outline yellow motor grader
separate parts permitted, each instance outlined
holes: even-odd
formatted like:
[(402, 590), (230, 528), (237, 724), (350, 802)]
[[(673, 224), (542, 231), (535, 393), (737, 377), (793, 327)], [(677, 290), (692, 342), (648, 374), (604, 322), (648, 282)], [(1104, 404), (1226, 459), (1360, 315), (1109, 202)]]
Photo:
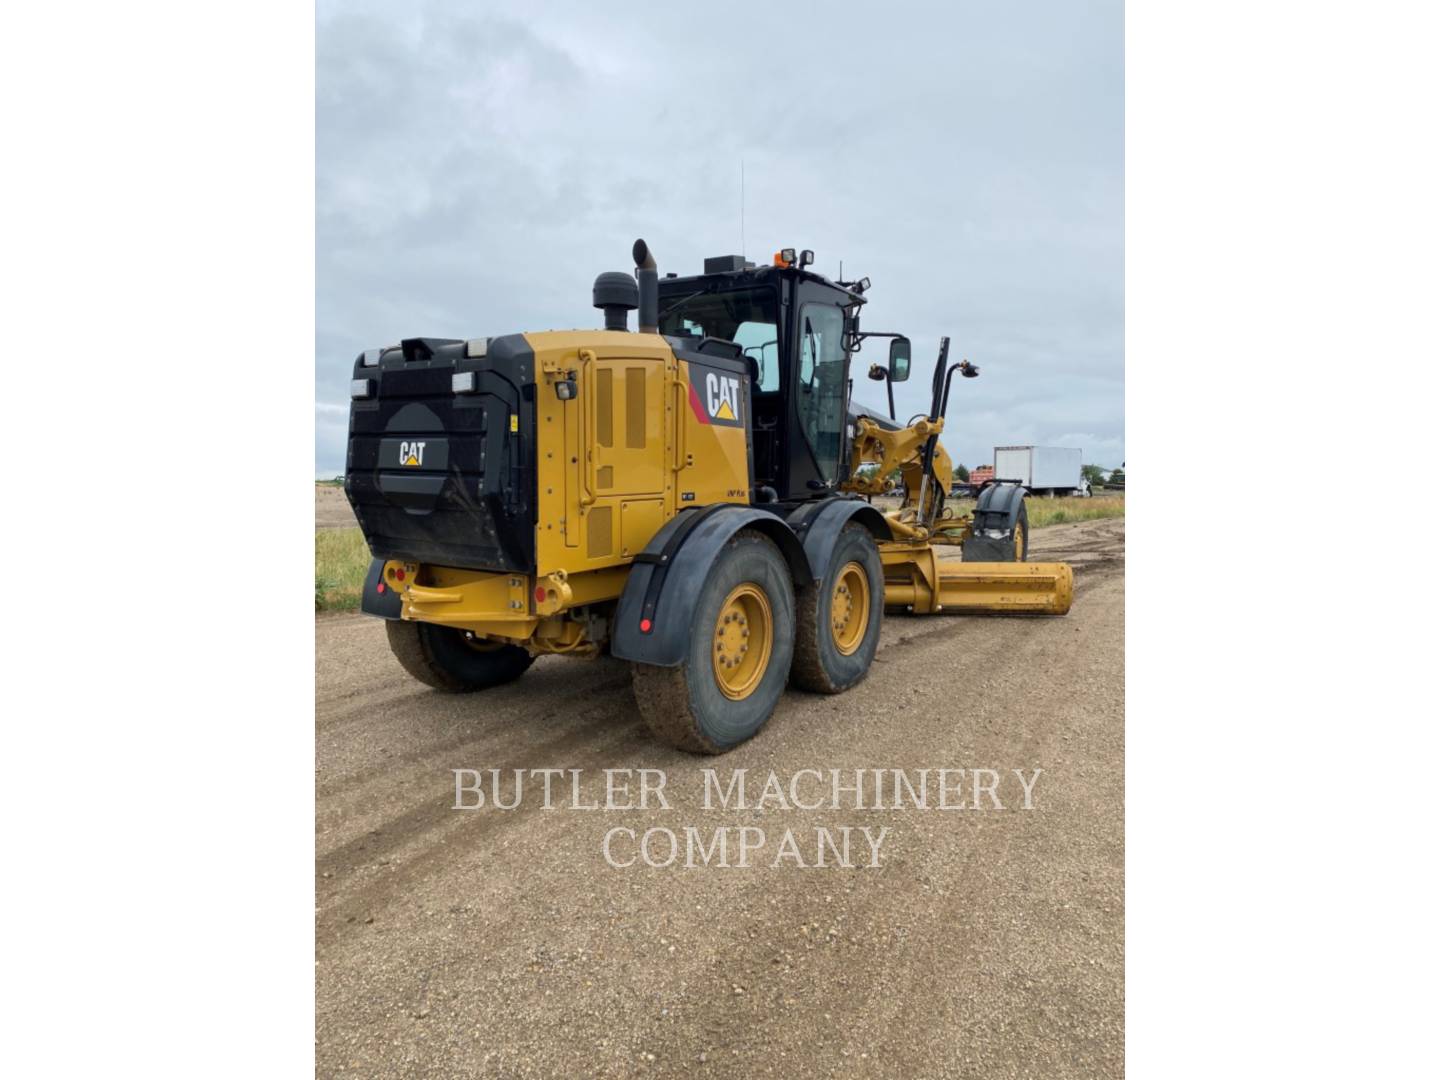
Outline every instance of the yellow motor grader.
[[(787, 684), (820, 694), (841, 692), (867, 675), (885, 611), (1064, 615), (1071, 603), (1070, 567), (1026, 562), (1029, 536), (1023, 489), (1002, 483), (985, 489), (972, 515), (954, 517), (945, 508), (952, 466), (940, 442), (953, 375), (978, 375), (967, 362), (948, 365), (948, 341), (940, 346), (928, 414), (895, 424), (893, 385), (910, 377), (910, 343), (903, 335), (859, 329), (869, 281), (834, 282), (809, 269), (814, 254), (786, 249), (765, 266), (734, 256), (706, 259), (703, 274), (661, 278), (644, 240), (634, 243), (635, 272), (601, 273), (592, 289), (605, 329), (529, 333), (463, 340), (416, 338), (358, 356), (353, 373), (345, 490), (374, 555), (361, 609), (386, 620), (392, 650), (407, 673), (439, 691), (475, 691), (516, 679), (541, 654), (612, 655), (632, 664), (637, 706), (657, 736), (684, 750), (718, 754), (753, 736), (771, 715)], [(851, 359), (866, 338), (888, 339), (888, 363), (869, 367), (868, 377), (886, 383), (891, 419), (852, 412)], [(870, 502), (897, 468), (903, 481), (902, 506), (886, 513)], [(940, 561), (942, 545), (959, 546), (964, 561)]]

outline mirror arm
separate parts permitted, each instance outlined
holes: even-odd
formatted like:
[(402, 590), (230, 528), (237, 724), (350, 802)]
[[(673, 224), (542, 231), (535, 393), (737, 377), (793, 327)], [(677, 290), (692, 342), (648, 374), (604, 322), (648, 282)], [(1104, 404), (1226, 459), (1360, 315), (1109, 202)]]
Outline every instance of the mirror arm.
[(970, 364), (967, 359), (950, 366), (945, 375), (943, 395), (940, 416), (944, 417), (948, 411), (948, 404), (953, 376), (958, 369), (963, 377), (971, 378), (979, 376), (979, 369)]
[(940, 349), (932, 381), (932, 398), (931, 419), (943, 418), (945, 405), (948, 400), (949, 377), (945, 367), (948, 356), (950, 340), (947, 336), (941, 338)]
[[(850, 334), (845, 344), (846, 352), (851, 353), (859, 351), (863, 340), (869, 338), (902, 338), (906, 336), (897, 332), (863, 331), (856, 330)], [(893, 389), (893, 384), (887, 369), (884, 376), (887, 390), (887, 400), (889, 411), (889, 419), (895, 421), (895, 407)]]

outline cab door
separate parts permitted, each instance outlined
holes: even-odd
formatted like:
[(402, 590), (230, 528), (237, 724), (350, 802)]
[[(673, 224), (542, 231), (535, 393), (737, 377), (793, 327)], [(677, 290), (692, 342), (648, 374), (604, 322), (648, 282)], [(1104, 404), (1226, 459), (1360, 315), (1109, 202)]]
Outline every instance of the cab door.
[(848, 448), (845, 435), (848, 376), (848, 355), (844, 348), (845, 308), (837, 303), (834, 291), (806, 284), (799, 288), (793, 316), (791, 382), (791, 415), (794, 437), (790, 439), (791, 492), (796, 495), (837, 487), (845, 477)]

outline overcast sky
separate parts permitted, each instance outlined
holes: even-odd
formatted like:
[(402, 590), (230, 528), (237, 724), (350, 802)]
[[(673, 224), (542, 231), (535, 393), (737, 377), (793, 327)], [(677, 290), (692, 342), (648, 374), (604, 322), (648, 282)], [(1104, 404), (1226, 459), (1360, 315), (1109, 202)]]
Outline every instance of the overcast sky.
[[(631, 241), (644, 236), (664, 272), (697, 273), (705, 256), (736, 253), (741, 246), (740, 161), (745, 161), (745, 255), (764, 260), (780, 247), (812, 248), (820, 273), (872, 279), (862, 327), (907, 332), (914, 342), (916, 377), (896, 389), (900, 419), (923, 410), (940, 335), (983, 370), (980, 379), (957, 382), (943, 441), (957, 462), (988, 463), (996, 444), (1080, 445), (1086, 462), (1112, 467), (1123, 461), (1123, 6), (1117, 2), (950, 2), (922, 15), (919, 5), (656, 4), (639, 18), (640, 4), (319, 2), (317, 53), (316, 472), (323, 477), (343, 472), (350, 367), (357, 352), (416, 336), (465, 337), (602, 324), (590, 301), (590, 284), (601, 270), (629, 270)], [(856, 397), (884, 412), (882, 385), (862, 378), (856, 377)], [(857, 358), (884, 361), (883, 341)]]

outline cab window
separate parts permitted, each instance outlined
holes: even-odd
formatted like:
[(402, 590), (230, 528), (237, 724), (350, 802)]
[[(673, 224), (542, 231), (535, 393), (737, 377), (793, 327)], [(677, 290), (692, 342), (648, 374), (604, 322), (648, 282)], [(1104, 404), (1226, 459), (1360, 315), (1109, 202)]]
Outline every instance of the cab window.
[(801, 427), (823, 479), (832, 483), (838, 481), (845, 419), (845, 356), (843, 346), (844, 317), (842, 309), (832, 304), (809, 303), (802, 306), (799, 319), (800, 327), (799, 358), (796, 368), (796, 404)]
[(724, 292), (701, 293), (679, 298), (667, 309), (667, 297), (662, 295), (660, 325), (662, 334), (699, 337), (710, 336), (732, 341), (740, 345), (746, 355), (755, 360), (759, 376), (755, 389), (760, 392), (773, 392), (780, 388), (776, 291), (772, 288), (750, 288)]
[(778, 335), (775, 323), (746, 322), (737, 327), (733, 340), (741, 345), (746, 355), (755, 358), (759, 377), (754, 389), (760, 392), (773, 392), (779, 390)]

